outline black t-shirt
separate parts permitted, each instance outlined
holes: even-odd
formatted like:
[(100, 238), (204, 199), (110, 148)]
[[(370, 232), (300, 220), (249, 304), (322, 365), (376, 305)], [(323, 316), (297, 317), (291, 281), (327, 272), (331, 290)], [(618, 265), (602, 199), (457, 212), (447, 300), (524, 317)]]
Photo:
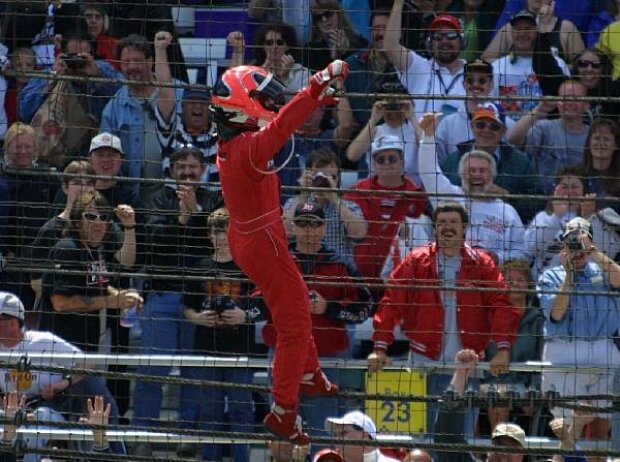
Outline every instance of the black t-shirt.
[[(57, 216), (54, 216), (45, 223), (40, 229), (32, 246), (32, 263), (34, 267), (49, 267), (53, 266), (53, 262), (49, 257), (50, 252), (61, 238), (68, 221)], [(117, 250), (122, 246), (123, 236), (122, 230), (116, 223), (112, 223), (108, 237), (110, 248)], [(40, 272), (35, 272), (30, 274), (32, 279), (36, 279), (41, 277)]]
[[(209, 310), (222, 310), (226, 303), (232, 302), (248, 313), (250, 318), (256, 317), (255, 304), (256, 300), (249, 297), (251, 286), (247, 279), (233, 261), (225, 262), (216, 262), (209, 257), (202, 260), (194, 271), (196, 276), (212, 277), (216, 280), (196, 281), (189, 284), (183, 298), (184, 307), (199, 312)], [(223, 353), (250, 354), (255, 352), (255, 340), (254, 323), (235, 326), (224, 326), (220, 328), (211, 328), (203, 326), (197, 326), (195, 337), (194, 349), (197, 354), (219, 354)]]
[(50, 272), (43, 275), (45, 303), (42, 312), (40, 329), (50, 331), (71, 343), (86, 351), (97, 351), (101, 333), (106, 326), (111, 329), (113, 346), (118, 342), (118, 310), (108, 310), (103, 319), (100, 311), (63, 313), (55, 311), (49, 298), (53, 295), (92, 297), (108, 296), (108, 286), (118, 287), (115, 275), (118, 265), (114, 257), (116, 250), (110, 243), (105, 243), (97, 249), (87, 248), (74, 238), (66, 237), (57, 242), (50, 252), (50, 258), (54, 265), (55, 270), (68, 270), (81, 272), (75, 274)]

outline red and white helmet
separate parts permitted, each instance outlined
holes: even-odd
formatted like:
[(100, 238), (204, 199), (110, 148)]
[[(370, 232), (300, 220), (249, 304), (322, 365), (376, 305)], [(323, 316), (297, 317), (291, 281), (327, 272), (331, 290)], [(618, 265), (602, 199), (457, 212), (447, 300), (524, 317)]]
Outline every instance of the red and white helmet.
[(275, 118), (278, 108), (276, 104), (282, 102), (285, 85), (281, 82), (271, 73), (262, 68), (255, 66), (238, 66), (229, 69), (223, 73), (216, 83), (212, 90), (211, 105), (215, 120), (232, 128), (249, 129), (257, 129)]

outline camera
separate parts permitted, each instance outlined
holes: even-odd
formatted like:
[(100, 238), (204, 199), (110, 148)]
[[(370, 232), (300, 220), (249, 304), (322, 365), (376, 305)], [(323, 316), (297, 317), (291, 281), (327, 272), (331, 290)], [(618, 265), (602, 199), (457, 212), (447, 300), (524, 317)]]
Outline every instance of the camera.
[(211, 309), (219, 314), (225, 311), (235, 309), (237, 305), (230, 296), (224, 295), (215, 295), (211, 301)]
[(331, 188), (332, 185), (330, 181), (330, 177), (324, 173), (322, 172), (318, 172), (313, 175), (312, 180), (312, 186), (315, 187), (327, 188)]
[(397, 111), (401, 110), (401, 103), (395, 102), (389, 102), (384, 105), (384, 110), (391, 111)]
[(79, 70), (85, 68), (87, 64), (87, 61), (77, 53), (67, 53), (63, 58), (64, 61), (68, 69), (73, 70)]
[(580, 251), (585, 250), (585, 246), (582, 239), (580, 235), (576, 233), (575, 233), (568, 236), (567, 243), (568, 249), (572, 251)]

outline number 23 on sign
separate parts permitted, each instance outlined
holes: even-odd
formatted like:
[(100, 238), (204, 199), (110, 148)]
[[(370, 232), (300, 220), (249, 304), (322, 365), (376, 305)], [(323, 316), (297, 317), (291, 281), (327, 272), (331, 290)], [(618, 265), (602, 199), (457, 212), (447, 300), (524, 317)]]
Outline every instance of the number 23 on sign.
[[(398, 400), (366, 400), (365, 405), (366, 412), (376, 423), (378, 431), (394, 433), (426, 433), (426, 404), (421, 402), (414, 402)], [(377, 373), (366, 373), (366, 390), (367, 394), (402, 395), (426, 395), (426, 376), (420, 372), (408, 370), (409, 371), (381, 371)]]

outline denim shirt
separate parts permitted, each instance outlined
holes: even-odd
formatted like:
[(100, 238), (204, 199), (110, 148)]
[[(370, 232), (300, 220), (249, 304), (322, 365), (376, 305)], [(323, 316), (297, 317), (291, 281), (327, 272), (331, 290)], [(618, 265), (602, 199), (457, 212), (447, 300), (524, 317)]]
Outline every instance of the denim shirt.
[(563, 318), (557, 322), (551, 319), (551, 311), (558, 291), (566, 278), (566, 270), (561, 266), (556, 266), (545, 271), (539, 280), (537, 288), (546, 319), (545, 332), (546, 338), (550, 340), (561, 338), (568, 340), (582, 340), (589, 341), (609, 338), (618, 331), (620, 319), (618, 294), (614, 291), (600, 266), (589, 260), (584, 269), (575, 273), (573, 286), (568, 308)]
[[(128, 86), (124, 85), (114, 96), (105, 107), (101, 121), (100, 132), (110, 132), (120, 138), (125, 155), (122, 171), (123, 175), (130, 178), (141, 178), (142, 163), (145, 158), (144, 152), (145, 142), (145, 125), (147, 117), (155, 117), (155, 108), (159, 93), (156, 89), (148, 100), (134, 97), (130, 92)], [(176, 100), (181, 102), (183, 89), (179, 87), (176, 91)]]

